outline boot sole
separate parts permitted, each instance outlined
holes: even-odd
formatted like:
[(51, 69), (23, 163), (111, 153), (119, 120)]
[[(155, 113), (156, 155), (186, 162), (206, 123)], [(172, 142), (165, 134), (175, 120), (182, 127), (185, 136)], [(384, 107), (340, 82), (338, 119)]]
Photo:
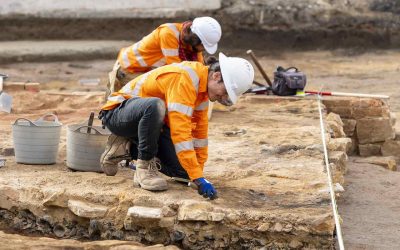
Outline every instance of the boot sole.
[(164, 191), (168, 189), (168, 186), (165, 186), (165, 188), (161, 187), (163, 188), (157, 187), (159, 188), (150, 186), (140, 184), (140, 183), (134, 180), (134, 185), (140, 188), (150, 191)]

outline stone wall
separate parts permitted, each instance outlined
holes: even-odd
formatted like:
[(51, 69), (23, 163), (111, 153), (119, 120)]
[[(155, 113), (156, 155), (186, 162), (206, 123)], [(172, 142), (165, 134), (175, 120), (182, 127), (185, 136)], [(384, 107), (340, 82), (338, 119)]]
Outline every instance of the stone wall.
[[(352, 138), (353, 146), (349, 151), (350, 154), (358, 154), (361, 156), (393, 156), (398, 157), (400, 154), (400, 139), (396, 137), (394, 126), (396, 121), (395, 114), (391, 112), (388, 103), (380, 99), (358, 98), (341, 98), (336, 97), (332, 98), (324, 98), (324, 103), (331, 118), (329, 122), (332, 134), (334, 138)], [(341, 123), (343, 126), (343, 130), (340, 130)], [(334, 114), (340, 115), (335, 116)]]

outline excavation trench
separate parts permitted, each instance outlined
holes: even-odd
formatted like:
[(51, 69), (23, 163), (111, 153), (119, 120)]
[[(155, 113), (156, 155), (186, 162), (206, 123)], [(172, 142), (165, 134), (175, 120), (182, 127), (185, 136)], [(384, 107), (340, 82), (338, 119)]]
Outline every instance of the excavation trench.
[[(15, 163), (14, 156), (6, 156), (6, 166), (0, 169), (0, 229), (10, 233), (46, 236), (62, 239), (74, 239), (82, 241), (107, 240), (116, 240), (138, 242), (148, 245), (158, 244), (173, 245), (189, 249), (212, 248), (249, 248), (262, 247), (330, 249), (334, 243), (334, 223), (324, 165), (317, 104), (315, 97), (297, 98), (280, 98), (273, 96), (246, 96), (234, 108), (215, 106), (209, 130), (209, 159), (205, 168), (205, 174), (215, 185), (219, 193), (219, 199), (212, 201), (204, 200), (193, 188), (168, 180), (169, 190), (165, 192), (150, 192), (134, 187), (132, 182), (133, 170), (121, 167), (116, 177), (108, 177), (103, 174), (84, 172), (71, 172), (65, 165), (65, 127), (62, 134), (59, 155), (56, 165), (24, 165)], [(343, 185), (347, 154), (356, 152), (357, 146), (346, 134), (338, 135), (336, 131), (344, 131), (336, 115), (331, 114), (325, 118), (327, 122), (326, 134), (333, 177), (336, 187)], [(372, 105), (386, 111), (387, 105), (380, 100), (368, 99), (364, 100), (348, 98), (326, 100), (326, 111), (332, 112), (333, 107), (357, 105), (366, 109)], [(78, 121), (85, 112), (78, 109), (74, 118), (60, 112), (67, 108), (65, 102), (60, 102), (48, 110), (58, 110), (60, 121), (66, 120), (64, 125)], [(93, 107), (101, 103), (102, 95), (89, 99), (77, 98), (77, 102)], [(41, 100), (51, 101), (54, 96), (46, 96), (45, 92), (36, 93), (32, 105)], [(18, 115), (11, 115), (1, 123), (11, 123)], [(5, 141), (12, 145), (11, 132)], [(380, 112), (379, 117), (386, 116), (385, 112)]]

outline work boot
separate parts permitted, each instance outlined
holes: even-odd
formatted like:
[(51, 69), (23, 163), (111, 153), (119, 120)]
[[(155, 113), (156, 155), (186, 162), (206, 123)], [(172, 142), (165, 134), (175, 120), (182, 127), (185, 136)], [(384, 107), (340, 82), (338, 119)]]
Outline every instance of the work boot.
[(152, 191), (160, 191), (167, 190), (167, 181), (158, 175), (158, 170), (162, 169), (161, 168), (160, 164), (155, 161), (155, 159), (154, 159), (147, 161), (138, 159), (136, 166), (136, 170), (134, 176), (134, 184), (141, 187), (141, 188)]
[(118, 168), (118, 163), (123, 160), (130, 158), (129, 151), (129, 141), (127, 138), (118, 136), (111, 134), (108, 139), (105, 151), (101, 156), (100, 160), (101, 168), (107, 176), (113, 176), (117, 174)]

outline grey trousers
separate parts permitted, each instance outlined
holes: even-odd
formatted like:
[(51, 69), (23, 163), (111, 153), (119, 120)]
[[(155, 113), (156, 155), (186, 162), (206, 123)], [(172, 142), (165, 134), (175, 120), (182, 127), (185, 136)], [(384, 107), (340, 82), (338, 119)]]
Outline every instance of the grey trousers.
[(171, 139), (169, 127), (165, 125), (163, 121), (165, 116), (166, 110), (164, 103), (161, 99), (153, 97), (149, 98), (144, 98), (136, 97), (124, 101), (117, 108), (103, 113), (101, 118), (104, 124), (112, 133), (118, 136), (122, 136), (127, 138), (132, 142), (130, 152), (132, 159), (150, 160), (155, 157), (159, 158), (161, 162), (161, 172), (170, 177), (178, 177), (188, 179), (188, 175), (181, 165), (176, 154), (174, 146)]

